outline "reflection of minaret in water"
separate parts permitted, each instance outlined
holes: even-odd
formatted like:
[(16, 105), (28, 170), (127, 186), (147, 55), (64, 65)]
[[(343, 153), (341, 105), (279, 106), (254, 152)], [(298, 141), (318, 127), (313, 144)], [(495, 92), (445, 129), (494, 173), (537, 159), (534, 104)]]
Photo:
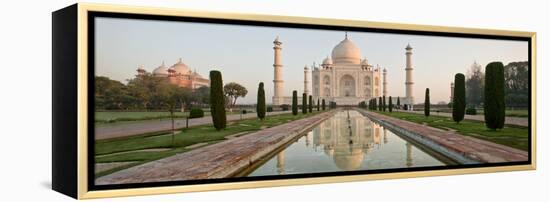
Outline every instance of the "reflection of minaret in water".
[(277, 173), (280, 175), (285, 174), (285, 156), (284, 151), (282, 151), (277, 154)]
[(309, 146), (311, 143), (311, 139), (313, 135), (313, 131), (311, 131), (307, 133), (305, 139), (305, 143), (306, 147), (310, 147)]
[(388, 141), (387, 136), (387, 131), (384, 127), (383, 138), (384, 143), (385, 145)]
[(407, 167), (411, 167), (413, 165), (412, 152), (412, 146), (411, 144), (407, 142), (406, 145), (406, 165)]

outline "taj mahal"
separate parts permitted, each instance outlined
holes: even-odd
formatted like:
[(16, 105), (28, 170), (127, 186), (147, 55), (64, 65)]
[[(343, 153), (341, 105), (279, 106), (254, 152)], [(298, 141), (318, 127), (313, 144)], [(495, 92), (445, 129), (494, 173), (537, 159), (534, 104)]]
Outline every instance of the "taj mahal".
[[(366, 57), (362, 57), (361, 51), (349, 37), (346, 32), (345, 38), (332, 49), (331, 55), (326, 57), (318, 66), (314, 63), (311, 68), (306, 65), (304, 68), (304, 84), (303, 93), (310, 95), (315, 99), (325, 99), (326, 102), (334, 102), (338, 105), (345, 105), (354, 106), (363, 101), (383, 96), (389, 97), (387, 79), (388, 73), (387, 69), (383, 68), (378, 65), (374, 66), (368, 61)], [(292, 97), (283, 95), (284, 87), (284, 79), (282, 74), (283, 66), (281, 55), (282, 49), (282, 43), (278, 36), (274, 41), (274, 65), (274, 95), (272, 99), (273, 105), (277, 106), (292, 103)], [(412, 105), (414, 104), (413, 87), (412, 47), (408, 44), (405, 49), (406, 61), (405, 74), (406, 72), (405, 91), (405, 96), (399, 97), (402, 105), (408, 105), (408, 109), (412, 110)], [(397, 96), (393, 97), (395, 103)], [(301, 95), (297, 97), (301, 100)]]

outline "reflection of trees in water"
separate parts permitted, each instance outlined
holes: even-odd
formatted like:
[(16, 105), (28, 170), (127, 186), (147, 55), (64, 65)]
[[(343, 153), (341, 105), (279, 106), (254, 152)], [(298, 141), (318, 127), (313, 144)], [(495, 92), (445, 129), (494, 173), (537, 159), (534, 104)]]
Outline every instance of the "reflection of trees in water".
[(413, 166), (412, 150), (412, 146), (408, 141), (406, 144), (406, 166), (409, 167)]

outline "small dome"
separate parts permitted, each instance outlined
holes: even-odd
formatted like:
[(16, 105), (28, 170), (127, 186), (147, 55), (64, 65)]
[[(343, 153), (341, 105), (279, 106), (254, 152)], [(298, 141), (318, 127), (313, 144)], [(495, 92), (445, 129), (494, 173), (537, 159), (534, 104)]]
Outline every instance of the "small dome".
[(323, 61), (323, 63), (321, 64), (326, 65), (332, 65), (333, 63), (331, 58), (327, 56)]
[(368, 60), (366, 58), (361, 61), (361, 65), (368, 65)]
[(153, 70), (153, 74), (156, 75), (168, 75), (168, 70), (169, 68), (165, 66), (164, 61), (160, 66)]
[(190, 74), (190, 70), (188, 66), (184, 63), (183, 64), (181, 57), (178, 62), (171, 67), (176, 73), (177, 74), (183, 74), (185, 75)]
[(348, 39), (346, 34), (346, 38), (337, 45), (336, 45), (332, 51), (332, 60), (333, 58), (335, 64), (343, 63), (356, 64), (360, 64), (361, 60), (361, 52), (359, 48), (349, 39)]

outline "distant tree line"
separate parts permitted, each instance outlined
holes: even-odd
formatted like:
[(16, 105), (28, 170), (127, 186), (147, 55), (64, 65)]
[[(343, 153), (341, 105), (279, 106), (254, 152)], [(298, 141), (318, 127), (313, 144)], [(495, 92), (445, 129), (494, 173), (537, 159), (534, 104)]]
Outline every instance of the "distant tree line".
[[(505, 103), (507, 107), (527, 107), (529, 103), (528, 99), (529, 93), (529, 64), (526, 60), (522, 62), (512, 62), (504, 66), (504, 79)], [(466, 89), (466, 102), (468, 108), (483, 107), (483, 103), (485, 98), (485, 93), (484, 88), (486, 75), (482, 70), (481, 66), (474, 63), (468, 71), (465, 83)]]
[(207, 105), (209, 102), (209, 87), (203, 87), (193, 90), (186, 88), (179, 87), (170, 83), (164, 78), (156, 77), (150, 74), (141, 75), (129, 80), (127, 84), (102, 76), (96, 76), (94, 90), (95, 108), (101, 110), (162, 110), (167, 109), (167, 105), (172, 104), (177, 108), (190, 108), (192, 104), (201, 105)]

